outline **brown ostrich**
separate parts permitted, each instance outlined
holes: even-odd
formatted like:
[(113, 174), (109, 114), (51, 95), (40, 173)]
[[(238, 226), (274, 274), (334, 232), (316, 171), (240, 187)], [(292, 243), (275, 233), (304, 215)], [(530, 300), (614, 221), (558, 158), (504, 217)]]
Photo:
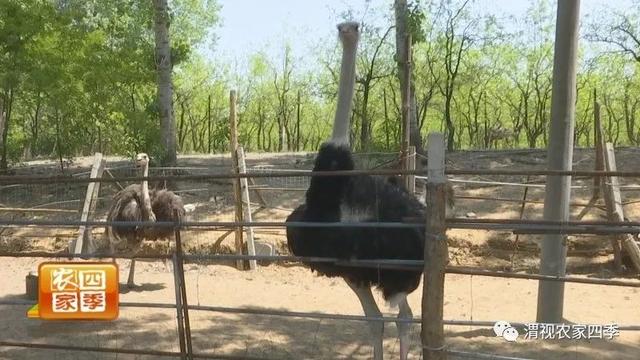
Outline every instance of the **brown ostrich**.
[[(130, 221), (161, 222), (178, 221), (184, 217), (185, 211), (182, 198), (168, 190), (155, 190), (149, 191), (148, 181), (144, 180), (139, 184), (131, 185), (118, 192), (113, 198), (113, 202), (107, 216), (107, 221), (125, 222)], [(175, 230), (171, 227), (161, 226), (116, 225), (107, 226), (106, 230), (112, 255), (118, 253), (128, 253), (134, 255), (139, 251), (143, 240), (151, 240), (170, 239)], [(147, 177), (149, 172), (149, 156), (144, 153), (136, 154), (136, 167), (142, 170), (142, 176)], [(132, 258), (127, 283), (128, 287), (135, 287), (134, 278), (135, 258)]]

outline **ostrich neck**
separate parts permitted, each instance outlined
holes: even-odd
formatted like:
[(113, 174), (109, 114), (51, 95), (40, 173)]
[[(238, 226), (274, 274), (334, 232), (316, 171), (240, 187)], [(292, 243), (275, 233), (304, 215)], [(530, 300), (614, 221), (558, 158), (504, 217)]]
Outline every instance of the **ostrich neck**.
[(339, 87), (338, 98), (332, 137), (332, 143), (339, 144), (349, 145), (349, 138), (350, 118), (355, 82), (355, 76), (356, 54), (357, 43), (346, 42), (343, 46), (343, 50), (341, 68), (339, 83)]
[[(142, 215), (143, 221), (148, 221), (150, 220), (155, 221), (155, 217), (152, 210), (149, 192), (148, 184), (148, 180), (143, 180), (141, 184), (142, 192)], [(148, 177), (148, 164), (143, 167), (143, 177)]]

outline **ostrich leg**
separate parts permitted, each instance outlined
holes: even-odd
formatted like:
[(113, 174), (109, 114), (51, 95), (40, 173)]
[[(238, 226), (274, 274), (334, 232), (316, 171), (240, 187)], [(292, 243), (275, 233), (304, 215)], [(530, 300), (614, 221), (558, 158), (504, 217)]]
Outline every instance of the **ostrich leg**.
[[(170, 273), (173, 272), (173, 262), (169, 259), (171, 258), (165, 258), (163, 261), (165, 268), (166, 271)], [(169, 239), (167, 242), (167, 246), (166, 255), (170, 255), (171, 253), (171, 242)]]
[(128, 276), (127, 286), (130, 288), (136, 287), (135, 286), (134, 280), (135, 264), (135, 258), (132, 258), (131, 261), (130, 268)]
[(129, 288), (133, 288), (137, 285), (134, 282), (135, 264), (135, 260), (134, 256), (136, 255), (138, 251), (136, 249), (132, 254), (131, 262), (128, 277), (127, 285)]
[(115, 246), (111, 241), (110, 244), (110, 253), (112, 256), (112, 261), (115, 265), (116, 264), (115, 253)]
[[(411, 323), (406, 322), (402, 321), (397, 321), (396, 324), (398, 331), (398, 336), (400, 344), (400, 360), (408, 360), (409, 340)], [(407, 320), (411, 319), (413, 315), (405, 294), (403, 296), (399, 303), (399, 307), (398, 320)]]
[[(370, 286), (362, 286), (344, 279), (357, 296), (360, 301), (366, 316), (374, 318), (382, 318), (382, 314), (379, 309), (376, 303), (371, 290)], [(384, 321), (367, 321), (369, 325), (372, 335), (372, 342), (374, 355), (373, 360), (383, 360), (383, 343)]]

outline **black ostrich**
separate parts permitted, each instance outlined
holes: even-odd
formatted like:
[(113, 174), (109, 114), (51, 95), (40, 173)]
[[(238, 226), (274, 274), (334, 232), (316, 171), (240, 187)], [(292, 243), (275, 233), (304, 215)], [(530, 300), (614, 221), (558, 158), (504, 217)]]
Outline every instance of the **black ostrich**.
[[(306, 195), (306, 203), (295, 209), (287, 218), (286, 222), (400, 222), (405, 217), (425, 216), (425, 206), (397, 182), (384, 177), (364, 176), (312, 176)], [(422, 260), (425, 236), (421, 228), (375, 228), (353, 227), (327, 228), (315, 227), (287, 227), (288, 248), (294, 255), (348, 259), (395, 259)], [(375, 286), (381, 291), (384, 299), (399, 307), (398, 320), (411, 319), (412, 313), (406, 297), (418, 287), (422, 273), (420, 269), (411, 270), (384, 269), (349, 266), (330, 263), (312, 262), (308, 264), (312, 270), (329, 277), (342, 277), (357, 296), (361, 303), (366, 316), (380, 318), (382, 315), (374, 299), (371, 288)], [(320, 147), (313, 171), (354, 170), (354, 163), (349, 145), (349, 120), (355, 80), (355, 56), (359, 36), (358, 25), (355, 21), (338, 24), (339, 36), (343, 46), (343, 51), (338, 100), (332, 138)], [(372, 334), (374, 359), (379, 360), (383, 358), (383, 340), (384, 323), (380, 321), (369, 321)], [(409, 323), (397, 321), (401, 359), (407, 359), (409, 345)]]
[[(120, 222), (133, 221), (171, 222), (180, 220), (185, 216), (185, 210), (181, 197), (170, 191), (164, 189), (160, 190), (149, 190), (148, 183), (145, 179), (139, 184), (130, 185), (114, 195), (112, 204), (108, 212), (107, 220)], [(108, 237), (112, 254), (119, 253), (127, 253), (135, 255), (139, 250), (144, 239), (149, 240), (170, 239), (174, 233), (174, 227), (146, 226), (115, 225), (106, 227), (106, 233)], [(142, 170), (142, 176), (147, 178), (149, 167), (149, 158), (147, 154), (141, 153), (136, 155), (136, 166)], [(127, 283), (128, 287), (134, 287), (135, 258), (132, 258)]]

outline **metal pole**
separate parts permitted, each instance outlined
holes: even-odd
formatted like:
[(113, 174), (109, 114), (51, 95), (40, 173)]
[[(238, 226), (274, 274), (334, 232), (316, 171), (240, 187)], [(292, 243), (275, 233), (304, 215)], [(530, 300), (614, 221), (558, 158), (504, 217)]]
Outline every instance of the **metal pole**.
[[(579, 0), (564, 0), (558, 2), (554, 54), (551, 120), (548, 151), (548, 170), (572, 170), (572, 164), (575, 112), (576, 84), (576, 68), (578, 44)], [(548, 176), (546, 184), (544, 220), (569, 221), (571, 176)], [(561, 322), (563, 313), (564, 282), (540, 281), (538, 293), (537, 322)], [(541, 246), (541, 256), (540, 273), (544, 275), (564, 276), (566, 269), (566, 235), (550, 234), (545, 236)]]
[[(181, 306), (182, 317), (184, 321), (184, 334), (186, 345), (186, 358), (189, 360), (193, 360), (193, 351), (192, 347), (190, 321), (188, 310), (188, 303), (186, 291), (186, 284), (183, 265), (184, 263), (181, 240), (180, 225), (175, 230), (176, 248), (174, 270), (174, 276), (178, 276), (180, 288)], [(177, 210), (174, 210), (174, 214), (177, 214)]]
[(181, 290), (180, 278), (178, 275), (178, 264), (177, 255), (178, 254), (174, 253), (173, 258), (173, 266), (174, 284), (176, 300), (177, 319), (178, 325), (178, 331), (180, 350), (180, 356), (182, 360), (186, 360), (186, 347), (185, 340), (184, 325), (182, 309), (182, 303)]

